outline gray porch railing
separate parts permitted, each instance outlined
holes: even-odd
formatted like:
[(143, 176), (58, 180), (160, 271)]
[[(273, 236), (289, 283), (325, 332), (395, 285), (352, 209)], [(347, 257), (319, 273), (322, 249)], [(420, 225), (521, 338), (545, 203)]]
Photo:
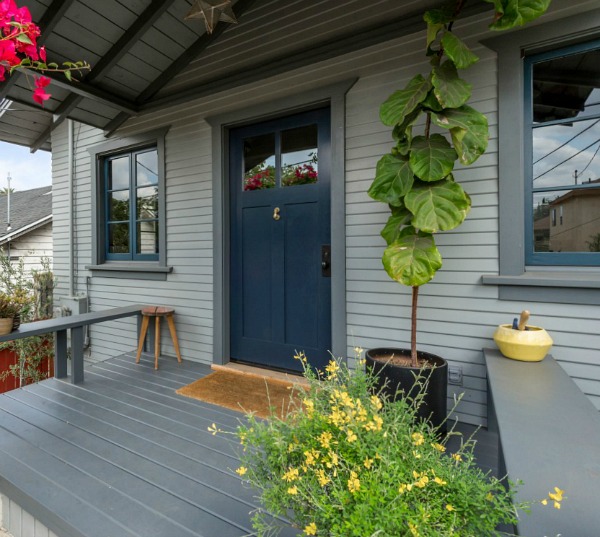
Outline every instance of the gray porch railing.
[[(71, 375), (71, 382), (75, 384), (83, 381), (84, 327), (97, 323), (138, 315), (138, 328), (140, 323), (141, 311), (145, 306), (137, 304), (107, 310), (22, 324), (19, 329), (6, 335), (0, 336), (0, 342), (10, 341), (43, 334), (55, 333), (54, 345), (55, 353), (54, 366), (56, 378), (67, 378), (67, 330), (71, 330), (71, 356), (72, 360)], [(133, 342), (133, 346), (137, 346), (137, 339)]]

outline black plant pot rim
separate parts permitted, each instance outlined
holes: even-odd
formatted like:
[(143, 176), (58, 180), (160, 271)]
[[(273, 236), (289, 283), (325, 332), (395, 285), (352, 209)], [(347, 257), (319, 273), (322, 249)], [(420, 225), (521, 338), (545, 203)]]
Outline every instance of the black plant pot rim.
[[(382, 358), (390, 355), (406, 357), (410, 358), (411, 354), (410, 349), (394, 348), (374, 348), (366, 351), (365, 356), (368, 360), (383, 364), (387, 367), (399, 367), (416, 371), (420, 371), (422, 367), (414, 367), (410, 365), (404, 365), (394, 364)], [(424, 351), (417, 351), (417, 355), (418, 359), (424, 360), (431, 364), (436, 368), (447, 367), (447, 361), (443, 358), (437, 355)]]

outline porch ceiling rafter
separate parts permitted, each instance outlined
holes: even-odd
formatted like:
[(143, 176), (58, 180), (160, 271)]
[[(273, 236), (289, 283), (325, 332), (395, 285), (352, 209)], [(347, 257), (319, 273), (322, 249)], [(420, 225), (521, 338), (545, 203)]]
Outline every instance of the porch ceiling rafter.
[[(148, 102), (179, 73), (188, 66), (191, 61), (199, 56), (207, 47), (215, 42), (223, 33), (228, 27), (223, 24), (218, 24), (211, 34), (206, 33), (202, 35), (190, 46), (164, 71), (154, 80), (150, 83), (144, 91), (137, 97), (136, 101), (140, 106)], [(105, 135), (109, 136), (132, 116), (125, 111), (114, 118), (105, 128)], [(239, 19), (249, 9), (256, 3), (256, 0), (239, 0), (233, 7), (236, 18)]]
[[(206, 82), (201, 85), (140, 103), (140, 113), (166, 106), (181, 104), (193, 99), (224, 91), (281, 74), (365, 48), (426, 29), (422, 9), (414, 12), (395, 18), (384, 24), (377, 24), (363, 30), (358, 33), (354, 30), (346, 34), (299, 50), (291, 54), (287, 54), (271, 60), (267, 63), (258, 63)], [(490, 9), (488, 3), (483, 0), (477, 0), (463, 8), (463, 16), (467, 17), (479, 14)]]
[[(174, 0), (153, 0), (152, 2), (127, 30), (123, 33), (121, 37), (99, 61), (84, 79), (86, 84), (101, 80), (111, 68), (115, 66), (119, 61), (168, 8), (173, 4)], [(73, 90), (54, 112), (53, 122), (34, 142), (31, 149), (34, 152), (45, 144), (54, 129), (61, 124), (80, 103), (86, 95), (78, 94)]]

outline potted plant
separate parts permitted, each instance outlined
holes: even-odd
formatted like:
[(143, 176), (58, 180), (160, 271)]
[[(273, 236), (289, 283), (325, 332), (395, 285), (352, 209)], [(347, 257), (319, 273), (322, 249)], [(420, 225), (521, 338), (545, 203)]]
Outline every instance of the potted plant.
[(0, 335), (4, 335), (8, 334), (12, 331), (13, 327), (13, 322), (14, 316), (18, 314), (19, 310), (19, 306), (12, 302), (12, 300), (6, 295), (0, 294)]
[[(440, 441), (430, 427), (415, 419), (417, 411), (414, 404), (405, 399), (384, 404), (385, 397), (372, 393), (375, 379), (361, 367), (350, 371), (342, 361), (331, 360), (323, 373), (317, 376), (308, 365), (304, 354), (296, 356), (302, 362), (309, 387), (296, 388), (287, 412), (281, 420), (275, 413), (267, 421), (251, 415), (232, 433), (219, 430), (215, 424), (207, 428), (212, 434), (234, 434), (242, 443), (241, 464), (236, 471), (245, 481), (258, 490), (261, 507), (254, 512), (253, 525), (259, 537), (276, 536), (288, 521), (297, 531), (296, 535), (329, 537), (468, 536), (501, 535), (494, 530), (499, 523), (515, 523), (518, 510), (528, 508), (528, 503), (513, 503), (515, 490), (506, 488), (504, 482), (478, 469), (473, 457), (474, 440), (466, 438), (455, 453), (446, 452), (445, 440)], [(550, 497), (560, 505), (564, 492), (556, 488)]]
[[(465, 166), (473, 164), (486, 150), (488, 139), (488, 124), (486, 116), (467, 105), (471, 95), (471, 85), (459, 77), (458, 71), (474, 64), (479, 59), (452, 30), (465, 4), (464, 0), (459, 0), (442, 8), (428, 11), (423, 15), (427, 25), (426, 54), (430, 59), (431, 71), (425, 76), (419, 74), (412, 78), (404, 89), (396, 91), (380, 107), (381, 122), (393, 129), (394, 147), (378, 161), (375, 178), (368, 192), (373, 199), (388, 204), (391, 213), (381, 234), (387, 243), (382, 260), (386, 271), (393, 280), (412, 288), (411, 328), (411, 349), (373, 349), (367, 352), (367, 367), (375, 370), (382, 384), (386, 383), (391, 394), (410, 395), (415, 376), (426, 370), (429, 387), (423, 398), (420, 413), (421, 417), (431, 417), (432, 424), (439, 427), (446, 417), (447, 363), (443, 358), (416, 350), (418, 288), (431, 280), (442, 266), (442, 258), (434, 239), (435, 233), (454, 229), (462, 223), (470, 210), (471, 198), (455, 180), (452, 172), (457, 162)], [(551, 0), (528, 0), (518, 3), (507, 0), (485, 0), (494, 5), (495, 11), (491, 29), (502, 30), (521, 25), (543, 15)], [(421, 133), (415, 133), (417, 121), (424, 119)]]

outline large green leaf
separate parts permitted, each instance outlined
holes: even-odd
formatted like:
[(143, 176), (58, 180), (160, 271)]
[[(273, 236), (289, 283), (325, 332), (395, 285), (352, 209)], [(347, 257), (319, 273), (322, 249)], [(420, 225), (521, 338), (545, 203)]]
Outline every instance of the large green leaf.
[(464, 69), (477, 62), (479, 58), (471, 51), (461, 39), (451, 32), (446, 32), (441, 40), (442, 45), (447, 56), (453, 61), (457, 68)]
[(403, 206), (399, 207), (392, 207), (392, 213), (381, 232), (381, 236), (385, 239), (387, 244), (390, 245), (398, 239), (403, 228), (410, 224), (413, 215)]
[(423, 77), (422, 75), (418, 74), (410, 81), (404, 89), (395, 92), (380, 106), (380, 118), (383, 123), (388, 126), (392, 126), (403, 123), (406, 117), (409, 116), (426, 97), (431, 87), (431, 82)]
[(466, 105), (456, 109), (446, 109), (441, 112), (431, 114), (432, 119), (436, 125), (450, 130), (456, 152), (461, 163), (467, 165), (471, 164), (484, 153), (487, 147), (489, 133), (488, 132), (488, 124), (486, 116)]
[(447, 176), (452, 170), (457, 157), (456, 152), (445, 137), (439, 134), (433, 134), (428, 138), (421, 136), (415, 137), (412, 142), (412, 149), (410, 155), (410, 167), (416, 176), (425, 181), (437, 181)]
[(453, 21), (455, 17), (456, 11), (456, 7), (455, 2), (448, 2), (440, 8), (431, 9), (425, 12), (423, 18), (426, 23), (431, 24), (447, 24)]
[(405, 198), (406, 207), (413, 214), (412, 225), (416, 228), (431, 233), (453, 229), (459, 226), (464, 220), (470, 209), (470, 199), (460, 185), (450, 179), (433, 183), (421, 183), (413, 188)]
[(391, 278), (407, 286), (420, 286), (430, 281), (442, 265), (442, 259), (431, 234), (420, 232), (410, 226), (403, 229), (397, 240), (385, 249), (382, 259), (385, 270)]
[(411, 189), (414, 179), (413, 174), (407, 159), (389, 154), (385, 154), (379, 161), (376, 170), (376, 176), (368, 192), (369, 196), (376, 200), (393, 205), (400, 205), (402, 197)]
[(471, 85), (459, 77), (456, 67), (451, 60), (447, 60), (440, 66), (433, 69), (432, 83), (434, 87), (434, 92), (437, 100), (443, 108), (458, 108), (467, 102), (471, 95)]
[(550, 4), (551, 0), (492, 0), (496, 10), (496, 15), (494, 21), (489, 27), (494, 30), (504, 30), (516, 27), (522, 25), (539, 17), (546, 12)]

